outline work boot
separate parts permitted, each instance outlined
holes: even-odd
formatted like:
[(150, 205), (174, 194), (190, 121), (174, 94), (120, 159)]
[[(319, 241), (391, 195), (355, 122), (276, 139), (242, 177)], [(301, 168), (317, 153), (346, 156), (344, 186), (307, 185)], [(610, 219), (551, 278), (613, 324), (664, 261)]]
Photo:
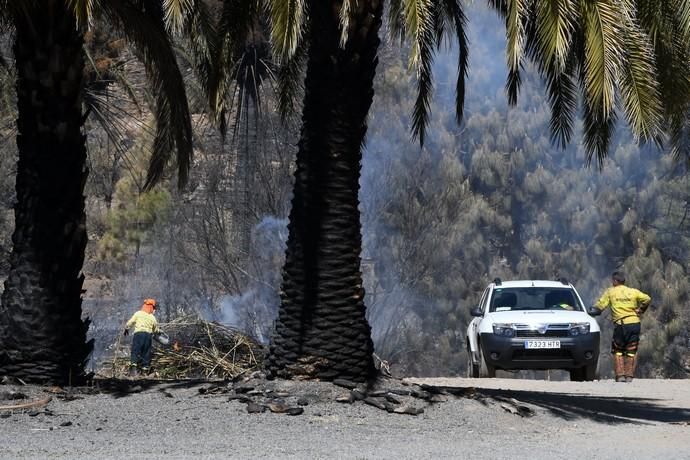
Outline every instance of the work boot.
[(625, 367), (624, 356), (622, 355), (614, 354), (614, 367), (616, 382), (626, 382), (625, 373)]
[(632, 382), (636, 365), (636, 355), (631, 356), (625, 356), (624, 370), (625, 380), (628, 383)]

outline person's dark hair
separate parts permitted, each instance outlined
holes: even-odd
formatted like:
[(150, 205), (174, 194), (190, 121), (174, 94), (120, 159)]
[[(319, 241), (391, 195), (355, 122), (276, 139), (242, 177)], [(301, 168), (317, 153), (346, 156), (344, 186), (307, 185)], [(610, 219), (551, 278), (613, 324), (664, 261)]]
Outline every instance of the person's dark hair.
[(623, 272), (619, 271), (615, 271), (612, 275), (612, 279), (619, 283), (625, 283), (625, 276)]

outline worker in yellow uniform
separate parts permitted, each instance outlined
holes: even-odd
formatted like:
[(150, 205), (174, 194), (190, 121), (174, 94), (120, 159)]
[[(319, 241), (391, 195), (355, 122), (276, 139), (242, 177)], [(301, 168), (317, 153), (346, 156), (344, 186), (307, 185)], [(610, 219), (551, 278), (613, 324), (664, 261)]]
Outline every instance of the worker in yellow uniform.
[(144, 303), (139, 311), (135, 312), (127, 323), (123, 334), (127, 337), (130, 328), (134, 328), (130, 362), (130, 376), (136, 376), (139, 371), (147, 375), (151, 362), (153, 334), (159, 332), (158, 324), (154, 315), (156, 308), (156, 301), (153, 299), (145, 299)]
[(650, 296), (636, 289), (625, 286), (625, 277), (622, 272), (617, 271), (612, 274), (612, 287), (608, 288), (594, 306), (602, 310), (611, 306), (611, 319), (615, 325), (612, 344), (612, 353), (614, 357), (614, 367), (617, 382), (632, 382), (636, 364), (636, 355), (640, 338), (640, 319), (650, 304), (651, 300)]

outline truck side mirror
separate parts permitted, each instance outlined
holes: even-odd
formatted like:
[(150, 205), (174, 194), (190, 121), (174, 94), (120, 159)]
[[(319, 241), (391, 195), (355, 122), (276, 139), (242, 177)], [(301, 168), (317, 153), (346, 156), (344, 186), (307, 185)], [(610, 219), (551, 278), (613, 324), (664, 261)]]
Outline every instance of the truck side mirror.
[(471, 316), (476, 317), (482, 317), (483, 315), (483, 311), (478, 307), (474, 307), (476, 308), (472, 308), (470, 311)]
[(601, 315), (602, 312), (603, 311), (598, 308), (594, 307), (590, 307), (588, 310), (588, 314), (591, 316), (597, 316)]

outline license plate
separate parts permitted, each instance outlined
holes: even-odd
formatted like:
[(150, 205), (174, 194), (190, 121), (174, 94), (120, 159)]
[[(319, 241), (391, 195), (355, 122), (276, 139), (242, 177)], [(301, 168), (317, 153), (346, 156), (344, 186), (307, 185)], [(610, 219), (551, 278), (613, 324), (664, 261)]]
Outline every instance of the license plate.
[(560, 340), (529, 340), (524, 342), (525, 349), (560, 349)]

